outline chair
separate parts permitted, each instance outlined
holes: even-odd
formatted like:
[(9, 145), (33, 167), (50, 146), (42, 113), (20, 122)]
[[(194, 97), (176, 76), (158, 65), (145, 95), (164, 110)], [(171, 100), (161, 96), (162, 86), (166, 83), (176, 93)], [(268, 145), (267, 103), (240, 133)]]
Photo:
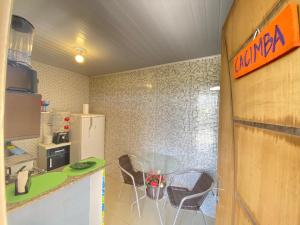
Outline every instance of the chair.
[[(170, 180), (170, 184), (167, 188), (168, 198), (170, 203), (173, 207), (178, 208), (174, 220), (173, 225), (175, 225), (179, 214), (180, 210), (184, 209), (185, 210), (192, 210), (197, 212), (201, 212), (205, 225), (207, 224), (205, 217), (200, 207), (204, 201), (207, 196), (209, 192), (213, 190), (214, 180), (208, 173), (198, 170), (191, 170), (187, 171), (184, 171), (173, 175)], [(181, 175), (187, 174), (188, 173), (195, 173), (200, 175), (192, 190), (190, 190), (184, 187), (171, 186), (176, 176)]]
[[(146, 197), (146, 188), (145, 191), (144, 189), (145, 193), (142, 197), (140, 197), (138, 195), (137, 187), (146, 187), (145, 180), (145, 175), (144, 171), (135, 171), (132, 164), (131, 159), (134, 159), (136, 163), (137, 163), (142, 167), (140, 168), (144, 168), (143, 164), (139, 161), (138, 161), (136, 156), (125, 154), (127, 155), (123, 155), (118, 159), (119, 163), (119, 167), (121, 170), (121, 172), (124, 183), (133, 186), (135, 194), (136, 202), (135, 200), (132, 204), (132, 208), (136, 203), (137, 205), (138, 213), (139, 217), (141, 217), (139, 201), (140, 200)], [(120, 189), (119, 198), (120, 196), (121, 191)]]

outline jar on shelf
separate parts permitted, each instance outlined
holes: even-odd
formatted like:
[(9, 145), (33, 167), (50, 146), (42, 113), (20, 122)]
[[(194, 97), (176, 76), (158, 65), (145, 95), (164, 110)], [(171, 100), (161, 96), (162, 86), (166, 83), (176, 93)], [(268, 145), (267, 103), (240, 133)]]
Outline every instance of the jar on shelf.
[(19, 16), (13, 15), (12, 18), (11, 28), (10, 33), (10, 37), (8, 53), (8, 59), (25, 65), (31, 67), (31, 58), (33, 42), (34, 31), (34, 27), (29, 21), (24, 18)]

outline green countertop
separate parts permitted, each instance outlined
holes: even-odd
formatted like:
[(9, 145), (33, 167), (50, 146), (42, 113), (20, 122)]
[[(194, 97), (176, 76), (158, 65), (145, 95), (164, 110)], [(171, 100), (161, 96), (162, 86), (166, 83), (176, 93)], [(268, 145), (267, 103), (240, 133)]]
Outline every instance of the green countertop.
[(41, 194), (49, 191), (55, 188), (66, 181), (68, 177), (65, 173), (59, 172), (50, 172), (37, 176), (33, 176), (31, 182), (31, 186), (29, 191), (27, 194), (15, 196), (15, 183), (7, 185), (6, 190), (6, 197), (7, 203), (15, 203), (24, 201), (29, 200)]
[(86, 159), (80, 161), (80, 162), (84, 162), (91, 161), (96, 162), (96, 164), (89, 168), (85, 169), (77, 170), (79, 169), (72, 169), (70, 166), (70, 165), (64, 167), (63, 171), (66, 175), (71, 177), (74, 176), (80, 176), (91, 172), (98, 169), (98, 168), (106, 166), (105, 165), (105, 160), (101, 160), (93, 157)]
[[(96, 162), (96, 164), (89, 168), (81, 170), (78, 170), (70, 168), (70, 165), (64, 167), (63, 172), (48, 172), (44, 174), (35, 176), (32, 177), (30, 190), (27, 194), (15, 196), (15, 184), (10, 184), (6, 186), (6, 196), (7, 204), (22, 204), (22, 202), (27, 202), (32, 200), (39, 196), (44, 195), (59, 187), (72, 182), (79, 178), (79, 179), (85, 175), (87, 175), (92, 172), (104, 167), (105, 165), (105, 160), (101, 160), (93, 157), (81, 161), (79, 162), (92, 161)], [(15, 208), (13, 207), (7, 207), (10, 208)]]

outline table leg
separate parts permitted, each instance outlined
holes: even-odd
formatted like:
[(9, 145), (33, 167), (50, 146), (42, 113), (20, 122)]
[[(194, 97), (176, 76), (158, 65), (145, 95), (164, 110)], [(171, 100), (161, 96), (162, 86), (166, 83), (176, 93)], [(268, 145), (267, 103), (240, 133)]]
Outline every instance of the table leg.
[(159, 207), (159, 203), (158, 205), (159, 201), (160, 189), (161, 189), (160, 187), (162, 179), (162, 175), (160, 175), (159, 182), (157, 190), (156, 202), (156, 206), (158, 213), (160, 221), (160, 224), (163, 225), (164, 225), (161, 215), (161, 213)]
[(163, 225), (164, 225), (161, 215), (158, 203), (158, 201), (156, 201), (156, 205), (159, 217), (160, 221), (160, 224)]

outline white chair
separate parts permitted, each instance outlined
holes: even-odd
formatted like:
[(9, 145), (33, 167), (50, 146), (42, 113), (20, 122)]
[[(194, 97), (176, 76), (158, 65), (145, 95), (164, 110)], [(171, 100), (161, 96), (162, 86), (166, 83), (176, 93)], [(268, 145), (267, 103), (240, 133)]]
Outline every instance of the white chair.
[[(177, 210), (173, 223), (175, 225), (180, 212), (180, 210), (192, 210), (201, 213), (204, 221), (206, 225), (207, 223), (204, 215), (201, 209), (201, 206), (210, 191), (212, 191), (214, 187), (214, 179), (207, 173), (203, 171), (194, 169), (193, 170), (189, 170), (177, 173), (173, 175), (167, 188), (168, 198), (170, 203), (173, 207), (177, 208)], [(184, 187), (172, 186), (175, 177), (181, 175), (187, 174), (188, 173), (198, 174), (200, 175), (194, 186), (192, 190), (187, 189), (189, 188)], [(167, 204), (165, 200), (164, 206)]]
[[(141, 217), (140, 206), (140, 205), (139, 201), (144, 198), (146, 197), (146, 189), (144, 168), (143, 163), (139, 161), (137, 157), (135, 155), (131, 155), (125, 154), (127, 155), (123, 155), (118, 159), (119, 163), (119, 168), (120, 168), (124, 184), (127, 184), (132, 186), (134, 190), (136, 200), (131, 204), (132, 209), (134, 205), (137, 204), (137, 208), (139, 217)], [(142, 169), (142, 171), (138, 171), (134, 170), (131, 160), (132, 159), (133, 159), (135, 163), (139, 164), (139, 165)], [(139, 198), (138, 192), (138, 188), (143, 188), (144, 190), (144, 195), (140, 197)], [(119, 199), (121, 194), (122, 189), (121, 187), (119, 194)]]

